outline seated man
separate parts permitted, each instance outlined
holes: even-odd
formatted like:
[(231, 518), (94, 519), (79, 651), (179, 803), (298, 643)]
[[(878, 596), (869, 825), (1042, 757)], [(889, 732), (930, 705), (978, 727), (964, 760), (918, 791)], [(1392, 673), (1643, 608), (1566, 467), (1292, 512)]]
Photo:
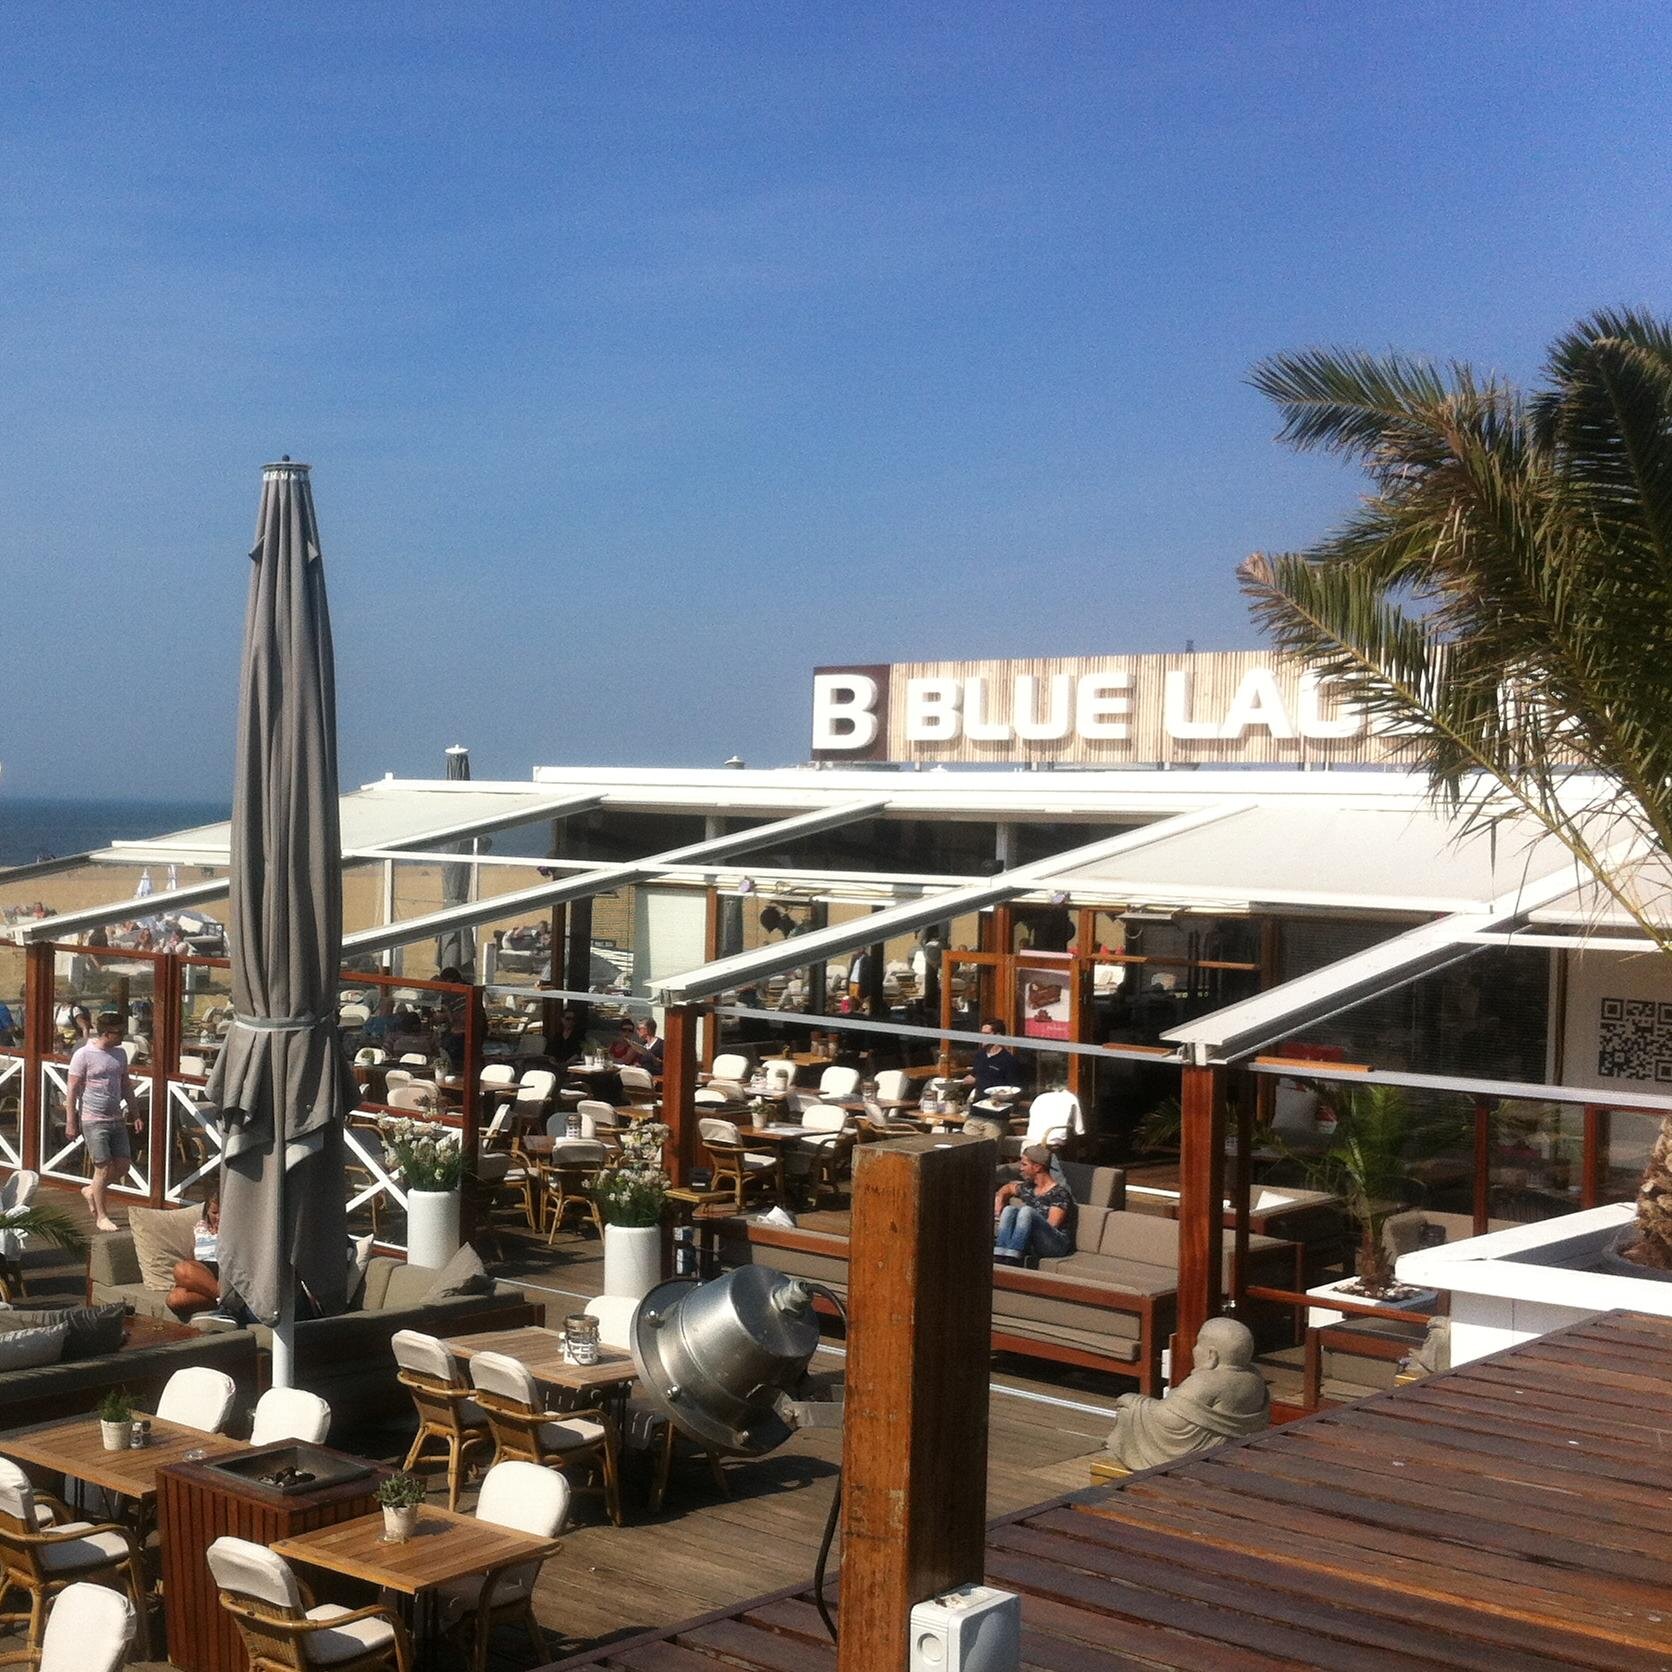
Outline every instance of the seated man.
[(1022, 1264), (1029, 1255), (1049, 1258), (1066, 1256), (1075, 1246), (1077, 1205), (1068, 1187), (1051, 1173), (1051, 1152), (1046, 1145), (1031, 1145), (1024, 1150), (1020, 1159), (1022, 1177), (1000, 1187), (995, 1196), (995, 1259), (1014, 1264)]
[(1262, 1375), (1252, 1365), (1254, 1338), (1245, 1324), (1220, 1316), (1206, 1321), (1196, 1337), (1191, 1375), (1163, 1399), (1128, 1393), (1117, 1399), (1117, 1424), (1105, 1443), (1114, 1460), (1130, 1472), (1159, 1466), (1264, 1429), (1270, 1424), (1269, 1391)]

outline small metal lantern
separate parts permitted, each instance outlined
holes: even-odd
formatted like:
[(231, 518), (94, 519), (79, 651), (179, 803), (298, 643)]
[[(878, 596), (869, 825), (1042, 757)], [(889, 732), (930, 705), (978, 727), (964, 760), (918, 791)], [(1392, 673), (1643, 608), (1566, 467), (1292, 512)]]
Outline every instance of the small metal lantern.
[(571, 1361), (578, 1365), (597, 1365), (599, 1358), (599, 1324), (596, 1318), (588, 1314), (575, 1314), (565, 1320), (566, 1352)]

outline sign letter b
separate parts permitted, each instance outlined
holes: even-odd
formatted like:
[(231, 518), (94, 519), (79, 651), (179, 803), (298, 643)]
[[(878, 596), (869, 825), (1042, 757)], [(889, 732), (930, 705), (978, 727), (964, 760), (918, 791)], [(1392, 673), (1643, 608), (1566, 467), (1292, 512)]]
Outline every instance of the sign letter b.
[(866, 749), (876, 740), (879, 725), (875, 710), (879, 692), (878, 682), (868, 675), (856, 673), (819, 673), (814, 676), (813, 707), (813, 749), (856, 751)]

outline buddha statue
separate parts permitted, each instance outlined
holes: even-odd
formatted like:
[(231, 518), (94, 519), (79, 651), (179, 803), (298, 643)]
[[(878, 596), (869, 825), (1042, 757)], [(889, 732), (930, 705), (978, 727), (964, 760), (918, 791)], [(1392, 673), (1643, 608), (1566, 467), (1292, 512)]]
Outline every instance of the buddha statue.
[(1248, 1437), (1270, 1426), (1270, 1398), (1263, 1376), (1252, 1366), (1254, 1339), (1246, 1325), (1229, 1318), (1213, 1318), (1202, 1327), (1195, 1342), (1192, 1374), (1163, 1399), (1128, 1393), (1117, 1401), (1117, 1422), (1106, 1443), (1113, 1460), (1130, 1472), (1164, 1465), (1230, 1440)]

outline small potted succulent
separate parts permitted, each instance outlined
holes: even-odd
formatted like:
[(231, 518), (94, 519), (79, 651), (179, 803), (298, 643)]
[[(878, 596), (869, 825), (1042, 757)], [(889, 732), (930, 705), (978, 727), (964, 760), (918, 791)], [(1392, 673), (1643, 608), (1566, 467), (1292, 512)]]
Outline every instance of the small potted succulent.
[(419, 1511), (425, 1496), (425, 1486), (419, 1478), (408, 1473), (398, 1472), (384, 1479), (376, 1489), (376, 1497), (383, 1511), (385, 1543), (404, 1543), (412, 1537), (416, 1529)]
[(132, 1434), (133, 1401), (123, 1389), (111, 1389), (101, 1400), (98, 1410), (103, 1447), (107, 1452), (130, 1449)]

